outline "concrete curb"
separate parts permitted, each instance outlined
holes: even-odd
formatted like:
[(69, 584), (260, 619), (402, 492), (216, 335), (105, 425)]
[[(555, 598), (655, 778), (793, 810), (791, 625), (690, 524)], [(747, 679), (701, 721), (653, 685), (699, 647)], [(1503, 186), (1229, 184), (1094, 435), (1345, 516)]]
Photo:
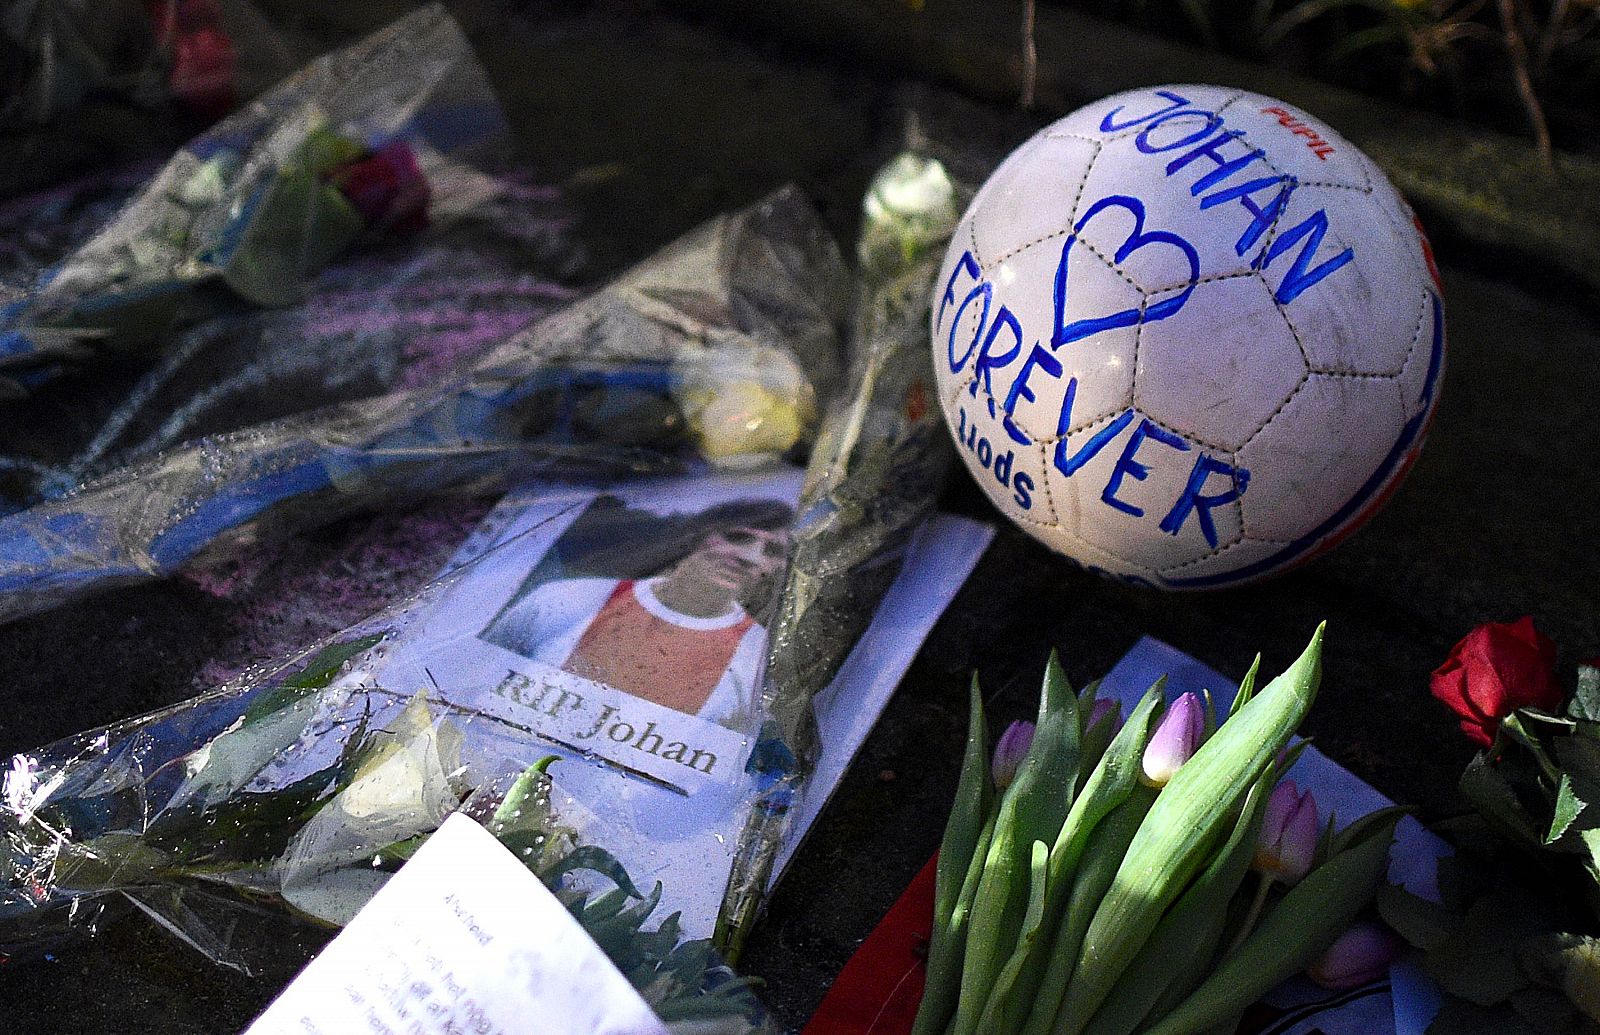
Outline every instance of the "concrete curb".
[[(1204, 82), (1241, 87), (1279, 98), (1317, 114), (1368, 153), (1422, 214), (1435, 235), (1531, 268), (1556, 273), (1600, 293), (1600, 160), (1558, 153), (1554, 176), (1542, 166), (1531, 145), (1516, 138), (1426, 113), (1296, 75), (1144, 35), (1120, 25), (1060, 8), (1041, 7), (1037, 15), (1038, 107), (1045, 113), (1063, 113), (1100, 96), (1155, 83)], [(922, 10), (914, 10), (903, 0), (785, 0), (779, 3), (748, 3), (743, 0), (664, 0), (668, 8), (730, 20), (817, 49), (952, 86), (987, 100), (1004, 101), (1017, 97), (1020, 81), (1020, 6), (975, 0), (927, 0)]]

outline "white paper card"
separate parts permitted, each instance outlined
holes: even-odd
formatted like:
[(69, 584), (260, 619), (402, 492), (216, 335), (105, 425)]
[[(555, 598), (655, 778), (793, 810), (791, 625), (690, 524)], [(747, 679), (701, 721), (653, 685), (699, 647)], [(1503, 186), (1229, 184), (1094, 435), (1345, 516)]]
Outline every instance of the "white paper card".
[(600, 1035), (666, 1035), (666, 1028), (547, 888), (487, 831), (467, 817), (453, 814), (247, 1031), (246, 1035), (519, 1035), (554, 1032), (582, 1032)]

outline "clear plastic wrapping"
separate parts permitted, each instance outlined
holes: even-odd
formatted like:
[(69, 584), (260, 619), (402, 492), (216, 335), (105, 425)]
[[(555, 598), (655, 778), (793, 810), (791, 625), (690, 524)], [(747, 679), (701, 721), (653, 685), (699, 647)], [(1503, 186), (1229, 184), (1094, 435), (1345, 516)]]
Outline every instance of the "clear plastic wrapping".
[(300, 300), (310, 277), (339, 253), (387, 235), (416, 233), (436, 214), (460, 207), (456, 193), (475, 189), (473, 177), (461, 173), (457, 158), (481, 152), (503, 133), (503, 121), (491, 89), (458, 25), (439, 6), (415, 12), (347, 49), (322, 57), (183, 147), (106, 226), (65, 259), (41, 271), (19, 294), (0, 303), (0, 396), (17, 397), (105, 352), (154, 352), (167, 343), (172, 327), (229, 304), (277, 306)]
[[(684, 1031), (742, 1031), (761, 1022), (753, 998), (716, 960), (736, 953), (764, 894), (819, 744), (813, 706), (863, 640), (932, 509), (949, 457), (921, 332), (939, 248), (961, 208), (961, 191), (934, 161), (905, 155), (876, 180), (867, 203), (849, 378), (840, 378), (835, 333), (845, 282), (839, 256), (808, 205), (792, 189), (703, 227), (597, 293), (476, 358), (440, 388), (359, 403), (192, 446), (0, 524), (0, 557), (51, 548), (58, 567), (41, 565), (19, 583), (59, 600), (83, 584), (155, 575), (227, 532), (253, 535), (294, 515), (456, 484), (488, 485), (531, 472), (626, 475), (608, 488), (540, 482), (512, 492), (461, 550), (452, 570), (416, 595), (306, 650), (176, 706), (13, 757), (0, 804), (0, 948), (16, 952), (93, 930), (113, 914), (136, 910), (219, 963), (247, 969), (251, 946), (229, 937), (239, 912), (271, 902), (318, 923), (343, 924), (451, 812), (477, 818), (551, 884), (661, 1016)], [(817, 398), (832, 399), (807, 471), (762, 463), (800, 443), (816, 420)], [(880, 635), (904, 641), (926, 631), (939, 607), (922, 604), (919, 619), (897, 612)], [(650, 480), (666, 464), (696, 475)]]
[(410, 695), (374, 680), (386, 650), (472, 567), (287, 663), (255, 671), (233, 684), (175, 707), (14, 758), (4, 780), (4, 818), (0, 820), (0, 944), (7, 952), (35, 950), (134, 910), (218, 963), (246, 971), (266, 948), (233, 937), (240, 916), (273, 900), (313, 923), (342, 925), (451, 813), (461, 811), (481, 823), (548, 885), (674, 1032), (740, 1032), (763, 1030), (763, 1012), (747, 986), (721, 965), (708, 942), (685, 937), (676, 917), (658, 914), (663, 887), (637, 884), (606, 845), (616, 831), (602, 820), (606, 802), (573, 798), (543, 745), (517, 726), (418, 692)]
[(833, 388), (838, 376), (838, 332), (847, 284), (840, 256), (808, 201), (790, 188), (738, 213), (720, 216), (620, 277), (614, 284), (470, 358), (434, 382), (197, 440), (117, 470), (63, 497), (0, 519), (0, 621), (36, 612), (86, 592), (169, 574), (202, 551), (330, 520), (342, 514), (444, 490), (488, 491), (534, 475), (598, 478), (676, 470), (706, 462), (725, 467), (767, 463), (804, 441), (816, 423), (817, 399)]
[(760, 792), (748, 819), (722, 905), (717, 944), (735, 961), (774, 876), (774, 864), (817, 748), (812, 701), (831, 681), (898, 574), (913, 532), (931, 513), (953, 454), (940, 414), (926, 336), (928, 302), (944, 249), (972, 190), (951, 178), (943, 163), (911, 150), (890, 161), (874, 178), (864, 201), (857, 257), (859, 272), (851, 339), (850, 386), (830, 407), (809, 462), (795, 529), (792, 556), (773, 629), (764, 694), (772, 719), (762, 733)]
[(0, 16), (0, 52), (6, 77), (0, 81), (0, 130), (49, 121), (93, 96), (110, 95), (143, 106), (173, 105), (202, 118), (217, 118), (280, 77), (289, 67), (288, 52), (261, 14), (247, 0), (14, 0)]

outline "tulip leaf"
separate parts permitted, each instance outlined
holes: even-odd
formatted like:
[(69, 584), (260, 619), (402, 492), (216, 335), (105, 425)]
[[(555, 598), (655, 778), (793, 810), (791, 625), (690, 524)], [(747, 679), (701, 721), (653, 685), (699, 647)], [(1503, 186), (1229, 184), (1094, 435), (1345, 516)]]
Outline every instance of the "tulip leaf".
[[(1158, 789), (1142, 784), (1135, 786), (1127, 798), (1100, 823), (1081, 860), (1050, 952), (1049, 969), (1069, 979), (1071, 973), (1065, 969), (1075, 961), (1082, 946), (1083, 937), (1093, 918), (1098, 905), (1111, 885), (1130, 844), (1160, 793)], [(1055, 974), (1046, 984), (1055, 985)]]
[(1083, 795), (1089, 781), (1094, 775), (1112, 740), (1118, 734), (1120, 705), (1105, 713), (1085, 730), (1080, 747), (1080, 769), (1074, 797)]
[(912, 1035), (932, 1035), (942, 1031), (956, 1008), (965, 943), (967, 908), (957, 909), (963, 897), (970, 908), (971, 897), (962, 895), (977, 852), (986, 851), (993, 828), (989, 802), (992, 795), (986, 722), (978, 678), (975, 672), (970, 684), (968, 738), (954, 805), (939, 850), (935, 884), (934, 921), (929, 947), (927, 980)]
[(1411, 811), (1403, 806), (1389, 806), (1364, 815), (1354, 821), (1337, 834), (1332, 843), (1332, 853), (1337, 854), (1373, 837), (1383, 835), (1386, 831), (1391, 832), (1395, 823)]
[(1013, 1031), (1023, 1018), (1027, 1005), (1014, 994), (1019, 979), (1035, 953), (1043, 922), (1047, 889), (1048, 847), (1041, 841), (1035, 841), (1031, 848), (1029, 895), (1022, 931), (1015, 950), (998, 975), (976, 1030), (989, 1035)]
[(1229, 710), (1229, 719), (1237, 714), (1254, 695), (1262, 656), (1258, 653), (1240, 683)]
[(1213, 970), (1207, 979), (1181, 1004), (1145, 1030), (1143, 1035), (1176, 1035), (1204, 1030), (1235, 1015), (1283, 980), (1301, 971), (1369, 905), (1386, 871), (1394, 823), (1390, 821), (1375, 835), (1363, 840), (1312, 871), (1284, 895), (1239, 947), (1227, 955)]
[(1131, 845), (1111, 887), (1095, 912), (1057, 1018), (1057, 1032), (1080, 1032), (1172, 904), (1206, 862), (1221, 833), (1231, 828), (1238, 806), (1265, 769), (1273, 764), (1309, 709), (1320, 683), (1324, 627), (1320, 625), (1303, 654), (1224, 724), (1169, 781)]
[(1550, 827), (1544, 839), (1544, 845), (1551, 845), (1563, 836), (1586, 807), (1587, 803), (1574, 792), (1571, 775), (1563, 772), (1559, 783), (1555, 805)]
[[(1146, 692), (1122, 729), (1118, 731), (1084, 785), (1050, 853), (1049, 887), (1069, 889), (1091, 837), (1106, 815), (1128, 798), (1137, 782), (1142, 756), (1154, 726), (1166, 681), (1162, 676)], [(1073, 960), (1053, 955), (1039, 984), (1026, 983), (1029, 975), (1024, 973), (1021, 994), (1034, 1004), (1024, 1031), (1028, 1035), (1042, 1035), (1052, 1029), (1056, 1011), (1067, 986)], [(1054, 903), (1047, 901), (1046, 930), (1053, 940), (1065, 907), (1065, 894), (1056, 895)]]
[(1230, 904), (1248, 871), (1275, 774), (1264, 772), (1247, 799), (1230, 836), (1207, 867), (1163, 919), (1087, 1028), (1086, 1035), (1125, 1035), (1136, 1030), (1146, 1016), (1159, 1015), (1186, 998), (1208, 971), (1226, 926)]
[(1035, 735), (1014, 779), (1001, 798), (995, 829), (971, 908), (955, 1023), (950, 1030), (956, 1035), (972, 1035), (1001, 967), (1012, 956), (1021, 936), (1029, 892), (1029, 858), (1034, 840), (1054, 844), (1072, 805), (1071, 792), (1077, 782), (1080, 757), (1080, 727), (1077, 698), (1056, 655), (1053, 651), (1046, 668)]

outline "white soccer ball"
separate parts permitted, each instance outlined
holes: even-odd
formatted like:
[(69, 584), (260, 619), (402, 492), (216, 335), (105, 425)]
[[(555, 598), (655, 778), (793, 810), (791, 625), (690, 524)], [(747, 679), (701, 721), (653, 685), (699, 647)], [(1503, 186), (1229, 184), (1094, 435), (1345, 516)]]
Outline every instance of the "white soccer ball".
[(1041, 541), (1091, 570), (1132, 582), (1177, 590), (1218, 587), (1267, 576), (1310, 559), (1361, 525), (1396, 487), (1419, 451), (1435, 406), (1444, 363), (1443, 313), (1437, 272), (1415, 216), (1370, 159), (1317, 119), (1279, 101), (1240, 90), (1184, 85), (1135, 90), (1092, 103), (1041, 131), (1006, 159), (979, 191), (956, 231), (932, 297), (932, 346), (942, 405), (964, 462), (1001, 510)]

